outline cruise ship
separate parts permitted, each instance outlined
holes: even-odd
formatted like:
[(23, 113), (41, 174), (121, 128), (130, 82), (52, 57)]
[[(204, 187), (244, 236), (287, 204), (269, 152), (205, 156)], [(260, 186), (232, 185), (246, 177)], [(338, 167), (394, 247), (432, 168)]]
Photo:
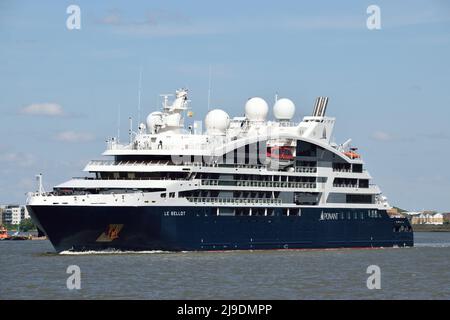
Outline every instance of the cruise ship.
[(390, 205), (378, 186), (374, 184), (357, 149), (351, 146), (350, 139), (341, 144), (335, 143), (332, 138), (335, 118), (326, 116), (328, 97), (318, 97), (314, 104), (312, 114), (295, 123), (296, 106), (287, 98), (275, 99), (272, 111), (274, 119), (268, 120), (269, 104), (261, 97), (253, 97), (243, 104), (243, 116), (230, 117), (226, 111), (219, 109), (209, 110), (203, 122), (194, 120), (187, 89), (178, 89), (174, 95), (165, 95), (161, 110), (150, 113), (145, 122), (138, 125), (135, 131), (130, 123), (129, 136), (125, 144), (117, 137), (108, 139), (103, 159), (89, 162), (84, 169), (86, 177), (72, 179), (54, 187), (51, 192), (45, 192), (42, 186), (42, 176), (38, 175), (39, 189), (27, 196), (27, 207), (35, 223), (48, 237), (56, 251), (118, 250), (129, 251), (153, 250), (176, 251), (340, 248), (413, 247), (413, 231), (407, 218), (389, 215)]

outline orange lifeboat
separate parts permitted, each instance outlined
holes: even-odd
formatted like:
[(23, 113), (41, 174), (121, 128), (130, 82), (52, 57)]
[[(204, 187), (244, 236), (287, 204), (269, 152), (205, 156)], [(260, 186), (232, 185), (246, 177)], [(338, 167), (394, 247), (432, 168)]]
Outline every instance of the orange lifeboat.
[(294, 159), (293, 152), (291, 147), (283, 146), (276, 146), (274, 147), (268, 148), (267, 153), (267, 157), (277, 159), (275, 160), (291, 161)]
[(344, 152), (345, 155), (351, 159), (357, 159), (361, 158), (359, 154), (354, 151), (347, 151), (349, 152)]

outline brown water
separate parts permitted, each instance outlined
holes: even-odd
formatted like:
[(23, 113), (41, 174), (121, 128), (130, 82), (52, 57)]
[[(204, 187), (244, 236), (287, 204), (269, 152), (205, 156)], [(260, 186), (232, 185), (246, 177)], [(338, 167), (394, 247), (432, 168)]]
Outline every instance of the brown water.
[[(142, 253), (96, 253), (77, 255), (56, 255), (49, 241), (0, 241), (0, 299), (217, 299), (450, 299), (450, 233), (415, 233), (416, 246), (412, 248), (393, 248), (362, 250), (355, 249), (335, 250), (262, 251), (171, 253), (152, 252)], [(81, 270), (81, 290), (68, 290), (66, 286), (67, 275), (66, 270), (69, 265), (78, 265)], [(366, 285), (367, 276), (366, 270), (369, 265), (378, 265), (381, 270), (381, 290), (369, 290)]]

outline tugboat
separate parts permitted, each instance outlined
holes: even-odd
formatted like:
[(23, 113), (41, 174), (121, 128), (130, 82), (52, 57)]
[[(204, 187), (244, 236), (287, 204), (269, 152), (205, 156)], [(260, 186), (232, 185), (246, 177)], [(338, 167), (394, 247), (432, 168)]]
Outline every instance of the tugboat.
[(0, 227), (0, 240), (30, 240), (32, 239), (31, 235), (20, 235), (20, 229), (18, 228), (16, 232), (12, 235), (10, 237), (7, 233), (7, 229), (4, 227)]
[(2, 224), (0, 227), (0, 240), (4, 240), (8, 238), (8, 235), (7, 230)]

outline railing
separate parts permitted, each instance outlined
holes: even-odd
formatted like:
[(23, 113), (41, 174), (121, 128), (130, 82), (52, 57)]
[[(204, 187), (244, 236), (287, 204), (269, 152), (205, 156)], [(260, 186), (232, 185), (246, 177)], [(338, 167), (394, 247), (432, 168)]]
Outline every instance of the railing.
[(73, 180), (89, 180), (102, 181), (104, 180), (109, 181), (116, 180), (120, 180), (135, 181), (133, 180), (142, 181), (187, 181), (192, 182), (191, 180), (183, 178), (177, 178), (157, 177), (131, 177), (133, 178), (127, 177), (103, 177), (99, 178), (89, 177), (72, 177)]
[(317, 171), (317, 167), (295, 167), (295, 172), (313, 173), (316, 173)]
[[(140, 141), (136, 140), (132, 143), (126, 144), (121, 144), (114, 141), (107, 141), (107, 150), (180, 150), (180, 143), (169, 143), (166, 141), (165, 143), (161, 144), (158, 142), (144, 141)], [(187, 141), (189, 144), (190, 149), (204, 150), (206, 149), (211, 145), (206, 143), (192, 143), (192, 141)]]
[(333, 184), (333, 187), (344, 188), (352, 188), (369, 189), (376, 189), (379, 187), (375, 184), (371, 184), (367, 186), (360, 186), (356, 184)]
[(358, 188), (358, 185), (354, 184), (333, 184), (333, 187), (346, 188)]
[(205, 179), (201, 181), (201, 185), (214, 186), (231, 186), (254, 187), (258, 187), (281, 188), (316, 188), (318, 184), (314, 183), (279, 181), (257, 181), (245, 180), (247, 181), (241, 180), (229, 180)]
[[(88, 165), (99, 165), (122, 166), (141, 166), (172, 165), (173, 163), (167, 160), (163, 161), (125, 161), (103, 160), (93, 160), (88, 163)], [(183, 162), (185, 163), (175, 164), (173, 165), (178, 165), (198, 167), (214, 167), (226, 168), (259, 169), (268, 169), (271, 167), (266, 165), (256, 164), (225, 164), (215, 163), (193, 162)], [(295, 172), (310, 173), (317, 173), (317, 167), (295, 167)]]
[(162, 160), (156, 161), (124, 161), (104, 160), (93, 160), (88, 163), (88, 165), (116, 165), (132, 165), (130, 166), (147, 165), (149, 166), (154, 165), (166, 165), (170, 163), (170, 161), (160, 161)]
[(352, 172), (352, 171), (351, 169), (339, 168), (333, 168), (333, 172)]
[(187, 197), (186, 199), (191, 202), (198, 203), (203, 203), (226, 204), (282, 204), (282, 200), (280, 199), (264, 198), (222, 198), (200, 197)]

